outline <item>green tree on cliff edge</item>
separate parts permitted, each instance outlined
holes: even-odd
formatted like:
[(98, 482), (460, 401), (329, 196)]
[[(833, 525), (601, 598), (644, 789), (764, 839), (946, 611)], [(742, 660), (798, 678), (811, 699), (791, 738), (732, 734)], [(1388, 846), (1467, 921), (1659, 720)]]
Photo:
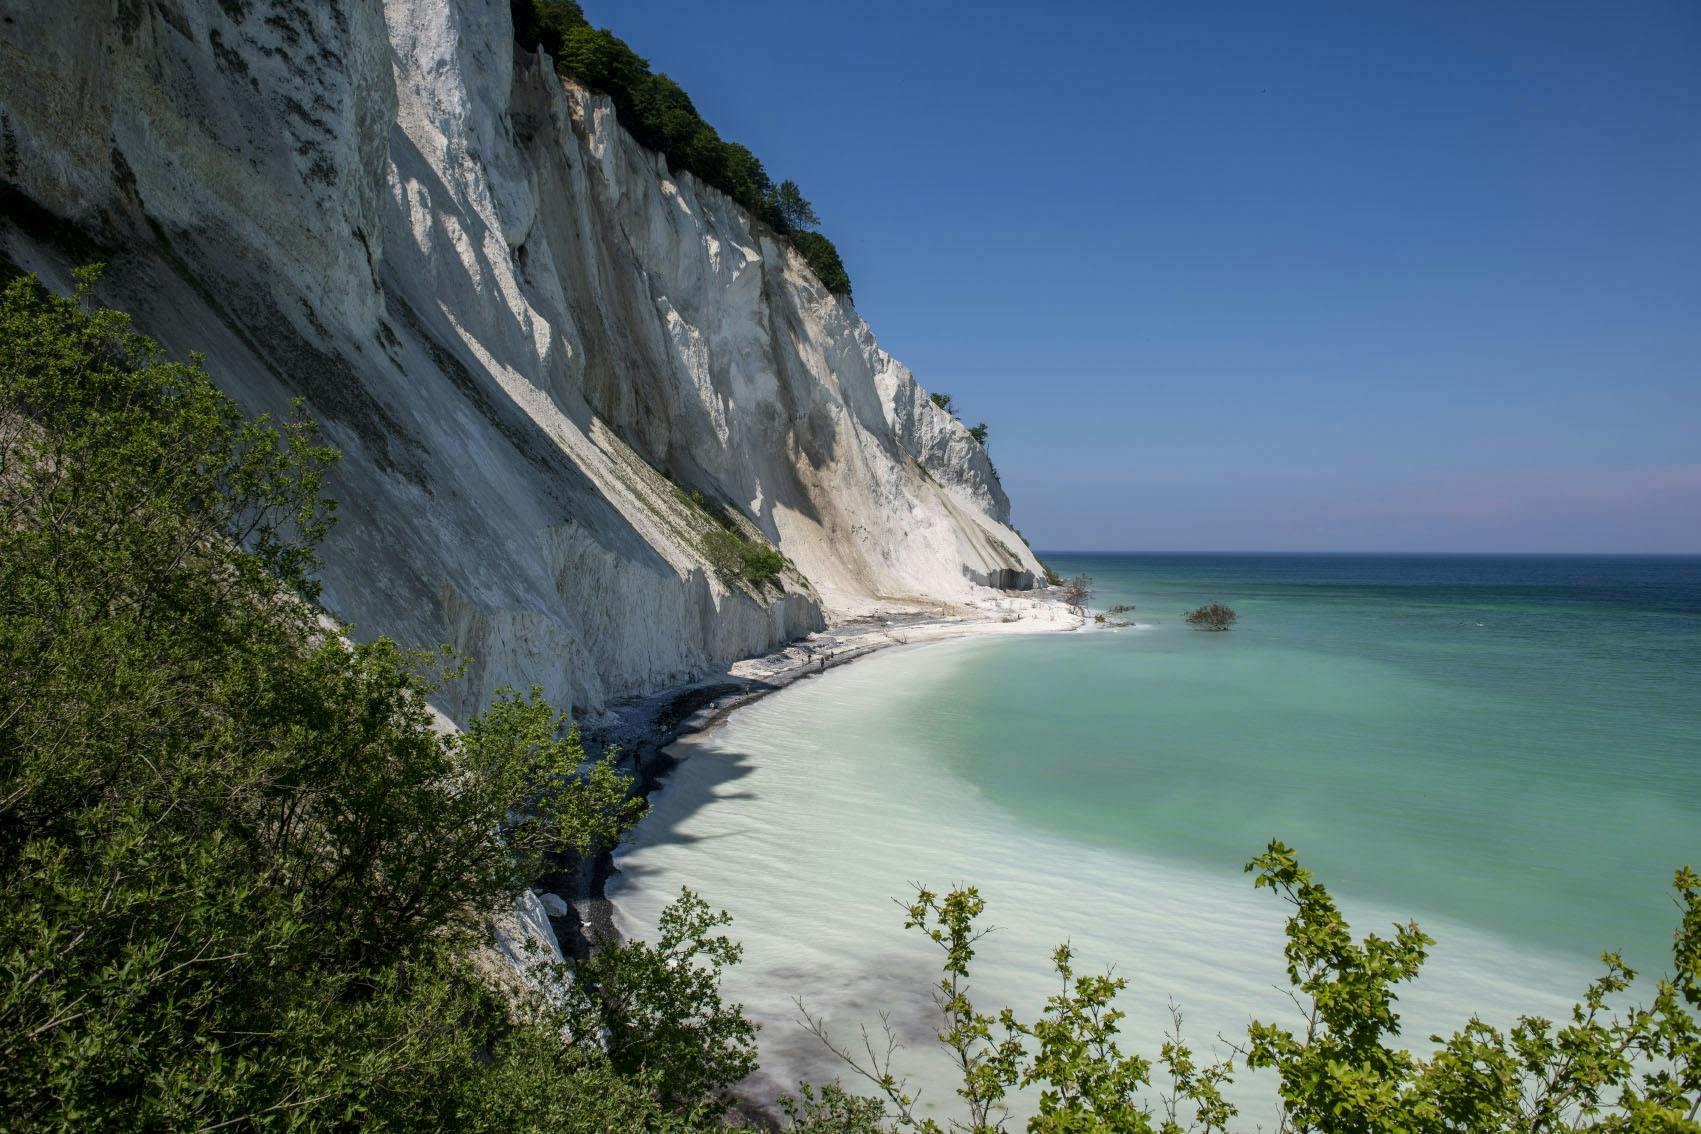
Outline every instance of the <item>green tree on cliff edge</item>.
[(517, 45), (528, 51), (546, 50), (561, 73), (611, 98), (622, 123), (640, 143), (663, 154), (671, 169), (684, 170), (726, 193), (789, 240), (827, 290), (847, 300), (853, 295), (850, 278), (834, 243), (817, 229), (819, 217), (796, 183), (787, 179), (775, 185), (755, 155), (747, 147), (725, 140), (698, 113), (685, 91), (667, 75), (650, 72), (650, 63), (609, 30), (592, 27), (577, 0), (509, 0)]
[(810, 201), (805, 198), (796, 182), (788, 179), (782, 181), (774, 188), (772, 202), (775, 211), (789, 229), (813, 229), (821, 223)]

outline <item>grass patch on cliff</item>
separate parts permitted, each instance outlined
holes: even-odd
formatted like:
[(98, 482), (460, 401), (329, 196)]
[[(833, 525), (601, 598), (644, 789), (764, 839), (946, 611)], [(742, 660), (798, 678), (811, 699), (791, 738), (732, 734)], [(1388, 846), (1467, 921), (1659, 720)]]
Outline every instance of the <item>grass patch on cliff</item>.
[(791, 564), (781, 552), (763, 539), (754, 536), (720, 503), (709, 498), (698, 489), (687, 490), (675, 484), (675, 489), (681, 500), (712, 522), (701, 534), (699, 545), (704, 555), (721, 579), (730, 586), (745, 584), (758, 589), (777, 584)]
[(703, 549), (710, 562), (722, 577), (738, 579), (758, 588), (777, 583), (787, 566), (787, 561), (781, 553), (770, 545), (750, 539), (741, 534), (720, 529), (706, 533), (703, 542)]

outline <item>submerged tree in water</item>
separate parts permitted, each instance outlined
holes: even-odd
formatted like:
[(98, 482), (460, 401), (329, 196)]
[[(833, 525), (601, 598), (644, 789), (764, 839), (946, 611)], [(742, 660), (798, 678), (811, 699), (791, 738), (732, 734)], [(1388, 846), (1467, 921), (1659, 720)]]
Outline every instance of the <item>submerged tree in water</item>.
[(1061, 597), (1074, 613), (1080, 616), (1085, 616), (1086, 605), (1091, 599), (1095, 587), (1091, 576), (1079, 575), (1068, 579), (1062, 583)]
[(1185, 618), (1189, 625), (1201, 630), (1218, 631), (1227, 631), (1237, 619), (1236, 613), (1230, 608), (1222, 604), (1213, 602), (1188, 613)]

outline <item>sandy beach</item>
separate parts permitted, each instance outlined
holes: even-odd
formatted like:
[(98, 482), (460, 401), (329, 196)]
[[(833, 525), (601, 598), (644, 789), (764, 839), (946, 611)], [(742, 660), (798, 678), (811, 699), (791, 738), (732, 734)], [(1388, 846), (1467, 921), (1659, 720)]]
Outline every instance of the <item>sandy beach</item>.
[[(807, 678), (894, 647), (920, 645), (970, 637), (1058, 633), (1079, 630), (1085, 621), (1052, 591), (1006, 592), (969, 604), (919, 606), (907, 604), (846, 619), (796, 641), (780, 651), (739, 661), (720, 673), (611, 706), (608, 711), (580, 723), (588, 755), (598, 756), (612, 748), (620, 750), (623, 767), (635, 777), (646, 797), (656, 790), (676, 762), (671, 750), (675, 742), (714, 727), (735, 710)], [(592, 859), (566, 862), (534, 886), (552, 910), (549, 920), (564, 954), (583, 954), (591, 939), (617, 934), (603, 890), (612, 868), (609, 853)]]

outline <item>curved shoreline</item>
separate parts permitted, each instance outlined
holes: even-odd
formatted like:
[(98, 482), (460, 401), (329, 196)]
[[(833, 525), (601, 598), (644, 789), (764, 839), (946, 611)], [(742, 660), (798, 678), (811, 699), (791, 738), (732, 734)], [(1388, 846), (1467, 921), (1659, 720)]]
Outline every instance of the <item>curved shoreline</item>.
[[(1050, 591), (1014, 594), (953, 613), (906, 610), (883, 611), (844, 621), (792, 643), (780, 652), (736, 662), (723, 673), (616, 704), (610, 711), (582, 728), (587, 755), (594, 758), (618, 748), (624, 769), (635, 778), (637, 789), (646, 799), (659, 789), (679, 761), (668, 751), (677, 741), (710, 730), (736, 711), (800, 681), (895, 646), (919, 645), (979, 636), (1067, 632), (1081, 629), (1086, 619), (1073, 613)], [(604, 887), (615, 872), (612, 847), (589, 859), (570, 857), (533, 883), (533, 890), (562, 900), (548, 918), (564, 956), (583, 958), (595, 942), (619, 939)]]
[[(895, 650), (867, 666), (753, 708), (729, 727), (683, 740), (653, 814), (613, 855), (621, 872), (606, 890), (621, 931), (653, 940), (658, 914), (684, 885), (732, 914), (745, 956), (726, 975), (725, 994), (758, 1023), (763, 1076), (739, 1088), (746, 1115), (768, 1112), (778, 1092), (834, 1077), (833, 1066), (816, 1040), (797, 1028), (791, 997), (806, 994), (815, 1014), (836, 1019), (835, 1035), (853, 1038), (883, 1010), (905, 1022), (903, 1072), (943, 1107), (953, 1102), (951, 1082), (937, 1074), (927, 1028), (932, 956), (916, 957), (890, 902), (916, 882), (966, 881), (981, 887), (998, 934), (977, 955), (976, 987), (989, 1003), (1035, 1012), (1050, 989), (1043, 961), (1060, 940), (1073, 943), (1085, 967), (1113, 966), (1135, 981), (1125, 1003), (1142, 1049), (1156, 1049), (1169, 995), (1183, 997), (1198, 1039), (1206, 1042), (1283, 1010), (1281, 906), (1257, 897), (1236, 862), (1220, 866), (1087, 839), (990, 793), (959, 756), (1012, 733), (984, 723), (1005, 703), (1013, 715), (1045, 718), (1045, 702), (998, 697), (966, 704), (964, 691), (993, 683), (1009, 694), (1036, 663), (1049, 673), (1097, 668), (1112, 643), (1087, 639), (1034, 639), (986, 648), (966, 640), (939, 650)], [(1511, 942), (1468, 925), (1423, 915), (1424, 927), (1442, 938), (1423, 986), (1401, 1001), (1411, 1019), (1453, 1028), (1471, 1011), (1557, 1011), (1545, 992), (1583, 987), (1586, 980), (1548, 979), (1555, 967)], [(1337, 894), (1355, 929), (1404, 923), (1411, 912), (1379, 895)], [(1255, 1077), (1244, 1087), (1248, 1110), (1268, 1092)]]

